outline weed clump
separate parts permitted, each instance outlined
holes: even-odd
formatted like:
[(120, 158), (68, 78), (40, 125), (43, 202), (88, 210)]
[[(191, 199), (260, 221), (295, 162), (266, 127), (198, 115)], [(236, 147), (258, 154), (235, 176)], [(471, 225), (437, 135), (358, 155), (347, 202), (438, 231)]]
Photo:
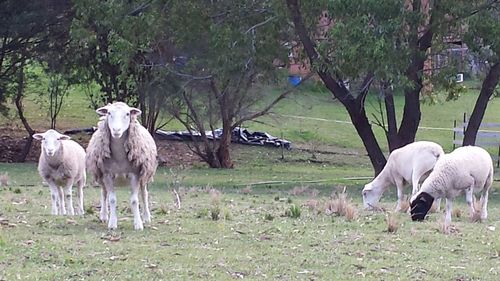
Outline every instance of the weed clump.
[(301, 215), (301, 210), (300, 206), (294, 204), (292, 205), (291, 205), (289, 209), (285, 211), (285, 216), (292, 218), (299, 218)]
[(345, 191), (345, 186), (342, 191), (333, 193), (330, 200), (327, 201), (325, 207), (325, 213), (328, 215), (332, 215), (332, 214), (345, 217), (349, 221), (355, 220), (357, 217), (357, 211), (354, 205), (349, 200)]
[(221, 207), (220, 209), (221, 197), (221, 192), (215, 189), (210, 189), (209, 193), (211, 202), (210, 215), (211, 219), (215, 221), (219, 220), (220, 219)]
[(393, 213), (387, 213), (385, 219), (387, 226), (387, 232), (390, 233), (396, 233), (399, 227), (399, 223), (395, 214)]

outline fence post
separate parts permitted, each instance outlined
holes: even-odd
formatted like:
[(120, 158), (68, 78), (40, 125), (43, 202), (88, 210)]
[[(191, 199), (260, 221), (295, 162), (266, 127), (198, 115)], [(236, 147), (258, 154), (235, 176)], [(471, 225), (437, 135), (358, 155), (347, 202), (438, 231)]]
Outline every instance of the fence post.
[(457, 121), (455, 120), (454, 119), (453, 130), (453, 149), (454, 151), (456, 147), (455, 143), (456, 137), (456, 129), (455, 131)]

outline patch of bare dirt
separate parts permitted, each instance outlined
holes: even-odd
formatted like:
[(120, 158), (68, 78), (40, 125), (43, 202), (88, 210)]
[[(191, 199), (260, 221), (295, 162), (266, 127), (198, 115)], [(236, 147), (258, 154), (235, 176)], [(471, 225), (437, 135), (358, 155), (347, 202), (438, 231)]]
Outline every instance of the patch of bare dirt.
[[(201, 159), (191, 151), (185, 143), (177, 141), (161, 140), (157, 140), (158, 154), (158, 159), (161, 166), (173, 167), (178, 166), (191, 166), (196, 163), (202, 163)], [(0, 162), (16, 162), (24, 147), (27, 141), (28, 136), (27, 132), (19, 128), (13, 127), (0, 127)], [(40, 141), (33, 141), (31, 149), (26, 161), (29, 162), (37, 162), (40, 152)], [(80, 132), (79, 134), (71, 135), (72, 139), (78, 142), (84, 147), (86, 147), (91, 136)]]

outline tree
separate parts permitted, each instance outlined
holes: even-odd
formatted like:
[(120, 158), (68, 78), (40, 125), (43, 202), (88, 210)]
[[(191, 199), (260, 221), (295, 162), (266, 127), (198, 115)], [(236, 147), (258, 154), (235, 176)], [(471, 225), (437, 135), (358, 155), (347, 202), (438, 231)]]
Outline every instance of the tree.
[[(428, 1), (424, 0), (402, 1), (389, 0), (381, 1), (351, 1), (345, 0), (323, 1), (309, 1), (287, 0), (287, 9), (297, 35), (312, 66), (336, 99), (342, 103), (348, 112), (355, 128), (363, 143), (377, 175), (382, 170), (386, 161), (373, 132), (364, 107), (364, 100), (374, 84), (378, 85), (385, 102), (387, 121), (386, 135), (389, 149), (393, 150), (414, 141), (421, 117), (420, 104), (420, 93), (423, 85), (426, 61), (431, 50), (437, 53), (446, 46), (442, 42), (445, 34), (457, 25), (457, 18), (469, 16), (462, 10), (467, 1)], [(398, 128), (394, 104), (393, 95), (399, 93), (404, 94), (405, 100), (401, 122)], [(328, 29), (318, 27), (318, 19), (321, 15), (329, 21)], [(354, 90), (346, 86), (346, 81), (353, 85), (360, 85)]]
[[(478, 11), (477, 14), (468, 21), (468, 30), (465, 39), (469, 48), (477, 53), (479, 52), (486, 53), (485, 59), (488, 63), (489, 68), (483, 81), (480, 92), (471, 115), (466, 129), (464, 133), (463, 145), (474, 145), (476, 140), (477, 132), (479, 128), (488, 104), (488, 102), (493, 94), (495, 89), (499, 82), (500, 76), (500, 5), (499, 1), (476, 1), (474, 9)], [(480, 9), (486, 4), (490, 4), (488, 9)]]
[[(177, 50), (173, 61), (164, 66), (182, 81), (181, 87), (170, 102), (169, 112), (189, 130), (193, 136), (199, 134), (200, 142), (193, 142), (193, 150), (213, 168), (229, 168), (234, 166), (230, 154), (231, 137), (233, 130), (244, 122), (258, 117), (268, 112), (273, 105), (288, 94), (288, 91), (267, 103), (263, 103), (266, 92), (258, 89), (257, 85), (266, 83), (276, 73), (273, 61), (279, 57), (284, 62), (288, 51), (284, 45), (286, 39), (280, 32), (282, 22), (278, 21), (270, 2), (265, 0), (247, 1), (208, 1), (188, 0), (169, 2), (166, 16), (169, 38)], [(207, 133), (217, 135), (216, 128), (221, 128), (219, 140), (211, 139)]]
[(1, 1), (2, 8), (0, 12), (0, 109), (4, 115), (7, 114), (4, 104), (7, 96), (12, 96), (20, 119), (28, 134), (24, 149), (17, 160), (23, 162), (30, 151), (32, 140), (32, 136), (35, 132), (24, 115), (23, 99), (25, 94), (26, 82), (25, 70), (30, 63), (38, 59), (46, 52), (59, 46), (58, 42), (65, 42), (72, 13), (70, 4), (66, 1), (53, 0), (33, 1), (8, 1)]
[(148, 95), (149, 88), (156, 83), (152, 64), (155, 58), (154, 54), (162, 47), (164, 21), (162, 16), (164, 3), (160, 1), (130, 1), (126, 2), (87, 0), (76, 0), (75, 5), (75, 17), (72, 28), (72, 42), (71, 47), (77, 50), (74, 60), (74, 64), (81, 76), (87, 80), (96, 82), (100, 88), (100, 93), (92, 93), (90, 97), (92, 105), (96, 107), (102, 104), (118, 101), (124, 101), (139, 107), (144, 112), (141, 116), (143, 122), (153, 133), (161, 106), (158, 95)]

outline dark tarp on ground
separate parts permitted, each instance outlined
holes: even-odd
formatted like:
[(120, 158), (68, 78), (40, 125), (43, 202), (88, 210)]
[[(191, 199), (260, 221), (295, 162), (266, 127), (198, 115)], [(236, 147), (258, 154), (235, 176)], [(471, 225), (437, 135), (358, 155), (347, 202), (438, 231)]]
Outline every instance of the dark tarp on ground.
[[(266, 146), (279, 147), (283, 146), (285, 148), (289, 150), (291, 149), (291, 144), (289, 141), (275, 137), (265, 132), (251, 132), (244, 128), (236, 127), (232, 133), (232, 142), (236, 143), (252, 145)], [(184, 141), (199, 140), (202, 135), (198, 132), (193, 130), (193, 136), (187, 131), (170, 131), (156, 130), (156, 135), (161, 139)], [(214, 136), (211, 131), (207, 131), (206, 134), (209, 139), (219, 139), (222, 134), (222, 129), (218, 129), (214, 130)]]
[[(251, 132), (244, 128), (237, 127), (233, 130), (231, 140), (235, 143), (253, 145), (266, 146), (279, 147), (283, 146), (287, 150), (291, 150), (291, 144), (289, 141), (275, 137), (265, 132)], [(193, 136), (187, 131), (166, 131), (158, 129), (156, 132), (156, 137), (160, 139), (182, 141), (200, 140), (201, 135), (198, 131), (193, 131)], [(63, 134), (72, 134), (81, 133), (92, 134), (96, 130), (95, 126), (90, 128), (66, 130)], [(207, 131), (206, 134), (209, 139), (220, 139), (223, 130), (220, 128), (213, 131), (215, 136), (212, 135), (212, 131)]]

